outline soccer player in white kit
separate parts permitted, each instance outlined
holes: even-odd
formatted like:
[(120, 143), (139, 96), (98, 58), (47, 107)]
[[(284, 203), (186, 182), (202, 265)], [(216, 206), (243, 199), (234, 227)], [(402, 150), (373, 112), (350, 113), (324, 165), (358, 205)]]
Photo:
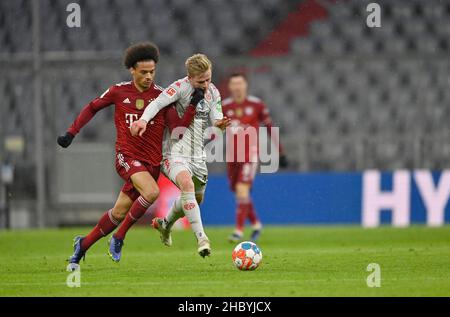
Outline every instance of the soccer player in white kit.
[(173, 105), (181, 117), (187, 111), (192, 111), (195, 107), (195, 116), (188, 128), (181, 133), (173, 133), (166, 129), (163, 146), (163, 158), (161, 170), (181, 191), (181, 195), (174, 203), (166, 218), (154, 218), (153, 225), (160, 233), (162, 242), (169, 247), (172, 243), (170, 232), (173, 225), (180, 218), (186, 216), (197, 239), (199, 255), (203, 257), (211, 255), (210, 241), (204, 231), (201, 218), (199, 204), (202, 202), (206, 186), (208, 174), (206, 163), (206, 154), (204, 148), (204, 139), (205, 129), (212, 125), (223, 130), (230, 124), (230, 120), (223, 117), (220, 94), (217, 88), (211, 83), (212, 71), (212, 64), (205, 54), (195, 54), (187, 59), (185, 64), (187, 71), (187, 76), (174, 82), (161, 93), (156, 99), (151, 102), (142, 115), (140, 119), (131, 125), (131, 134), (142, 136), (152, 118), (164, 107)]

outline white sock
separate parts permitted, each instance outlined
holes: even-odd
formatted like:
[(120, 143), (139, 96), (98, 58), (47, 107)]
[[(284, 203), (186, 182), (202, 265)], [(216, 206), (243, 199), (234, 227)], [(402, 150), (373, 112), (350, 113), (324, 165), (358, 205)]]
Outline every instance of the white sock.
[(258, 222), (252, 225), (253, 230), (262, 230), (262, 226), (261, 222)]
[(166, 217), (167, 223), (167, 229), (169, 229), (170, 230), (176, 221), (181, 218), (185, 215), (183, 211), (181, 201), (181, 197), (178, 197), (173, 204), (172, 207)]
[(184, 213), (188, 219), (192, 229), (197, 239), (198, 240), (203, 238), (207, 238), (203, 228), (200, 212), (200, 209), (196, 200), (194, 192), (183, 192), (181, 195), (181, 203)]

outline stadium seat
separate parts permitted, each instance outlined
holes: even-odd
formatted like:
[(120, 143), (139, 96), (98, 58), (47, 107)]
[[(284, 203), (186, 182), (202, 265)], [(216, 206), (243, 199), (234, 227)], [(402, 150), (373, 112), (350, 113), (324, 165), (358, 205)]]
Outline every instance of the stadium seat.
[[(164, 0), (139, 1), (135, 0), (79, 0), (83, 8), (82, 29), (61, 29), (65, 22), (65, 9), (70, 0), (41, 0), (42, 28), (42, 41), (43, 51), (87, 51), (120, 54), (129, 44), (150, 39), (160, 46), (162, 56), (156, 79), (157, 83), (164, 86), (185, 75), (184, 58), (195, 52), (204, 52), (214, 60), (214, 82), (220, 84), (221, 76), (235, 66), (248, 70), (251, 92), (266, 102), (292, 148), (294, 162), (299, 163), (303, 141), (294, 142), (300, 134), (305, 139), (312, 138), (309, 169), (344, 169), (382, 167), (389, 169), (400, 167), (446, 167), (445, 156), (448, 151), (425, 139), (435, 134), (448, 136), (450, 93), (448, 88), (450, 63), (447, 57), (450, 49), (450, 1), (379, 1), (382, 8), (382, 28), (370, 28), (365, 25), (366, 7), (371, 0), (327, 1), (328, 16), (311, 24), (308, 35), (290, 39), (288, 55), (268, 60), (253, 58), (241, 59), (274, 29), (299, 1), (260, 0), (256, 6), (251, 0), (184, 1)], [(111, 71), (111, 65), (101, 66), (91, 61), (77, 67), (62, 68), (57, 64), (44, 78), (55, 77), (47, 85), (46, 102), (54, 103), (55, 116), (54, 130), (64, 130), (84, 104), (113, 84), (129, 78), (119, 60), (115, 60), (118, 70)], [(26, 0), (1, 0), (0, 5), (0, 54), (31, 53), (31, 10)], [(18, 105), (22, 102), (32, 103), (32, 95), (24, 93), (20, 85), (26, 79), (7, 72), (0, 81), (0, 94), (2, 101), (14, 114), (6, 129), (8, 134), (15, 131), (32, 137), (33, 128), (24, 123), (24, 114)], [(111, 111), (95, 119), (103, 128), (96, 132), (88, 131), (87, 136), (94, 140), (110, 140)], [(419, 156), (413, 149), (416, 143), (423, 146), (437, 157)], [(23, 77), (33, 78), (30, 69)], [(108, 6), (115, 10), (102, 10)]]

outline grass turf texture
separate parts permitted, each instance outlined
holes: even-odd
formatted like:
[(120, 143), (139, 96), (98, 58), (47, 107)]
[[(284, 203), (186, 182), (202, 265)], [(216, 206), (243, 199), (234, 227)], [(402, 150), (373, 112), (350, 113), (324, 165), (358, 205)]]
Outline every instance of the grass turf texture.
[[(207, 227), (207, 232), (212, 242), (212, 257), (204, 259), (197, 255), (195, 239), (191, 231), (177, 231), (173, 233), (174, 245), (169, 248), (161, 245), (157, 231), (147, 228), (134, 228), (128, 233), (123, 252), (122, 261), (116, 265), (106, 255), (107, 239), (102, 239), (90, 249), (81, 268), (81, 288), (68, 288), (65, 283), (67, 275), (65, 259), (72, 254), (72, 239), (76, 234), (87, 233), (89, 228), (20, 231), (0, 233), (0, 296), (228, 296), (450, 296), (450, 227), (433, 228), (415, 227), (400, 229), (385, 227), (374, 229), (363, 229), (359, 227), (289, 227), (266, 227), (258, 244), (263, 252), (263, 263), (255, 272), (238, 271), (232, 264), (231, 253), (235, 245), (225, 240), (233, 228), (219, 228)], [(365, 282), (369, 274), (366, 270), (368, 263), (378, 263), (381, 268), (381, 288), (369, 288)]]

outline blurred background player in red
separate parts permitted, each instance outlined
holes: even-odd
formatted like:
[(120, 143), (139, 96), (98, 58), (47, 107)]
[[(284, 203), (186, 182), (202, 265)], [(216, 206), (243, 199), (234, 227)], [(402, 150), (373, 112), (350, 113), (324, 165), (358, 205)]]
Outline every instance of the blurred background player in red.
[(152, 43), (138, 43), (128, 48), (125, 53), (124, 64), (132, 76), (132, 81), (124, 82), (112, 86), (99, 97), (95, 99), (85, 106), (66, 133), (58, 137), (57, 142), (61, 147), (67, 148), (79, 132), (95, 115), (100, 110), (115, 104), (115, 111), (114, 120), (117, 133), (116, 146), (116, 170), (125, 182), (113, 208), (104, 213), (97, 224), (88, 235), (74, 237), (74, 252), (69, 261), (69, 270), (76, 270), (81, 259), (92, 245), (101, 238), (106, 236), (119, 227), (115, 234), (111, 238), (108, 253), (114, 262), (120, 261), (122, 248), (126, 233), (158, 197), (159, 189), (156, 182), (159, 176), (162, 157), (162, 144), (163, 134), (167, 125), (171, 130), (178, 126), (186, 126), (190, 124), (195, 114), (195, 108), (190, 106), (183, 117), (179, 118), (174, 107), (168, 107), (160, 111), (149, 123), (149, 127), (141, 137), (132, 137), (130, 130), (132, 123), (140, 117), (149, 103), (158, 97), (163, 89), (153, 83), (156, 73), (156, 65), (159, 59), (159, 49)]
[[(268, 135), (271, 135), (272, 121), (267, 108), (263, 102), (258, 98), (248, 94), (248, 84), (247, 77), (242, 73), (234, 73), (229, 77), (228, 88), (231, 96), (223, 101), (223, 111), (224, 115), (231, 119), (231, 128), (227, 129), (227, 138), (231, 137), (235, 138), (234, 147), (233, 160), (227, 162), (227, 172), (231, 190), (235, 193), (236, 205), (236, 227), (234, 232), (229, 238), (230, 242), (236, 242), (243, 239), (243, 232), (246, 219), (248, 218), (252, 226), (251, 240), (256, 241), (261, 233), (262, 225), (260, 220), (257, 215), (251, 198), (250, 193), (258, 166), (258, 139), (248, 138), (244, 146), (238, 146), (237, 137), (237, 133), (244, 133), (248, 129), (254, 129), (257, 135), (260, 125), (264, 125), (268, 130)], [(287, 167), (288, 163), (287, 158), (279, 141), (278, 146), (280, 157), (279, 163), (282, 168)], [(243, 160), (237, 157), (245, 158)]]

